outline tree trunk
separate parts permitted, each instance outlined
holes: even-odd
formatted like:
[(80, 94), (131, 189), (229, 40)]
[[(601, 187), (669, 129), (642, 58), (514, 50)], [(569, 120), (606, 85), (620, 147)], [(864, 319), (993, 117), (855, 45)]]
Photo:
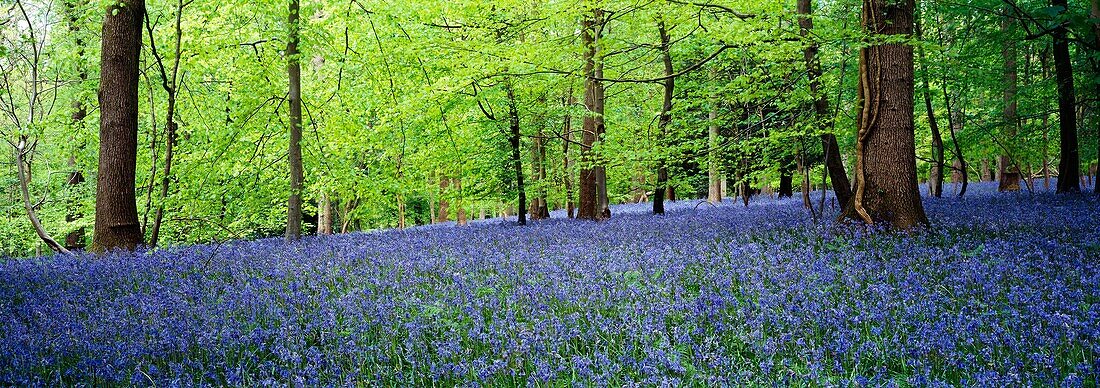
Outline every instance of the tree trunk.
[[(531, 210), (530, 215), (532, 220), (541, 220), (549, 218), (549, 208), (546, 196), (545, 183), (546, 185), (546, 167), (545, 162), (546, 156), (545, 137), (545, 133), (542, 127), (543, 120), (539, 119), (537, 132), (532, 142), (531, 154), (532, 158), (532, 179), (535, 184), (535, 189), (536, 197), (531, 202)], [(545, 100), (541, 102), (545, 105)]]
[[(605, 140), (606, 128), (605, 114), (606, 92), (605, 86), (602, 81), (597, 83), (595, 92), (596, 96), (596, 143), (601, 144), (601, 152), (597, 155), (596, 176), (597, 200), (598, 219), (609, 219), (611, 215), (607, 184), (606, 162), (602, 152), (603, 144)], [(598, 52), (599, 40), (603, 38), (597, 33), (597, 54), (598, 58), (595, 69), (595, 74), (597, 79), (603, 79), (604, 75), (604, 69), (603, 54)], [(601, 16), (600, 22), (602, 27), (603, 20)], [(597, 27), (597, 32), (601, 29)]]
[(597, 137), (597, 89), (600, 83), (596, 78), (596, 37), (598, 25), (598, 20), (602, 18), (602, 11), (598, 9), (593, 9), (591, 14), (586, 14), (582, 21), (582, 33), (584, 65), (583, 70), (585, 77), (584, 85), (585, 89), (584, 103), (586, 111), (583, 119), (582, 136), (582, 143), (580, 153), (581, 160), (579, 194), (578, 219), (593, 220), (598, 219), (597, 206), (597, 191), (596, 162), (593, 148)]
[[(851, 185), (842, 161), (838, 141), (833, 133), (822, 133), (820, 137), (825, 158), (825, 165), (834, 186), (834, 191), (839, 203), (848, 203), (852, 196)], [(822, 128), (831, 130), (833, 126), (832, 113), (829, 108), (827, 97), (822, 89), (820, 78), (822, 73), (818, 56), (819, 47), (815, 40), (804, 47), (804, 59), (806, 63), (811, 91), (815, 97), (814, 106), (816, 116)], [(798, 13), (803, 16), (799, 19), (800, 33), (804, 39), (810, 39), (814, 27), (812, 17), (812, 0), (798, 0)]]
[(961, 182), (961, 186), (958, 190), (958, 197), (964, 196), (967, 190), (969, 182), (969, 175), (968, 171), (969, 167), (957, 138), (957, 132), (961, 132), (964, 126), (964, 118), (961, 110), (954, 107), (947, 91), (947, 84), (946, 79), (942, 83), (944, 101), (948, 114), (948, 121), (949, 131), (956, 159), (954, 166), (953, 179), (957, 173), (959, 179), (955, 182)]
[(28, 144), (26, 136), (22, 136), (18, 144), (14, 149), (20, 190), (24, 207), (34, 230), (41, 240), (51, 249), (56, 252), (63, 253), (70, 253), (67, 249), (60, 244), (48, 234), (37, 216), (35, 206), (32, 202), (29, 194), (30, 166), (26, 159), (26, 154), (30, 152), (27, 148)]
[(333, 234), (333, 210), (331, 201), (327, 193), (321, 193), (320, 198), (318, 201), (318, 216), (317, 235), (329, 235)]
[[(719, 165), (719, 129), (717, 121), (718, 117), (718, 102), (717, 95), (711, 98), (710, 112), (708, 116), (708, 201), (712, 204), (720, 204), (723, 200), (723, 181), (720, 174)], [(711, 79), (716, 78), (715, 71), (711, 71)]]
[[(942, 197), (945, 165), (945, 160), (943, 140), (941, 132), (935, 114), (932, 101), (930, 84), (929, 80), (930, 76), (924, 48), (922, 47), (917, 48), (922, 71), (922, 91), (926, 113), (928, 119), (932, 137), (932, 165), (930, 173), (929, 182), (930, 194), (934, 197), (938, 198)], [(919, 40), (923, 40), (922, 18), (919, 12), (915, 22), (916, 33)]]
[(102, 35), (100, 89), (99, 93), (100, 121), (99, 169), (97, 183), (95, 224), (92, 251), (108, 251), (116, 249), (133, 250), (144, 242), (137, 214), (135, 181), (136, 175), (138, 112), (139, 59), (142, 46), (142, 24), (145, 8), (144, 0), (122, 0), (109, 7), (104, 20)]
[[(1014, 28), (1014, 21), (1012, 17), (1006, 15), (1002, 21), (1001, 32), (1008, 37), (1005, 42), (1002, 51), (1004, 66), (1004, 82), (1003, 101), (1004, 105), (1003, 116), (1005, 130), (1004, 135), (1006, 146), (1010, 147), (1015, 145), (1018, 125), (1016, 96), (1018, 79), (1017, 68), (1017, 54), (1015, 38), (1013, 34)], [(1009, 153), (1005, 151), (999, 157), (999, 181), (998, 189), (1002, 192), (1012, 192), (1020, 190), (1020, 172), (1010, 157)]]
[[(75, 45), (77, 49), (77, 61), (79, 86), (83, 86), (88, 77), (84, 63), (85, 51), (84, 47), (85, 43), (81, 36), (80, 23), (76, 4), (72, 0), (64, 2), (68, 18), (69, 31), (75, 38)], [(70, 120), (73, 134), (83, 131), (83, 125), (87, 115), (87, 110), (84, 99), (79, 97), (73, 101), (73, 110)], [(74, 188), (79, 186), (86, 182), (83, 172), (77, 165), (75, 152), (68, 158), (68, 165), (70, 169), (67, 185)], [(71, 250), (85, 248), (85, 228), (81, 227), (68, 233), (65, 237), (65, 247)], [(83, 219), (84, 215), (80, 212), (78, 203), (74, 200), (69, 202), (65, 221), (70, 224)]]
[[(177, 4), (174, 37), (173, 62), (170, 75), (165, 73), (165, 69), (161, 66), (162, 87), (167, 93), (166, 122), (166, 140), (165, 163), (163, 169), (160, 192), (149, 243), (150, 247), (156, 247), (159, 241), (160, 231), (163, 221), (164, 203), (168, 197), (175, 147), (178, 141), (178, 124), (175, 119), (177, 100), (177, 93), (179, 82), (179, 73), (181, 58), (182, 28), (181, 23), (183, 10), (187, 3), (182, 0), (178, 0)], [(159, 65), (162, 61), (155, 51), (155, 45), (152, 34), (152, 30), (150, 27), (150, 43), (154, 50), (154, 54)]]
[[(921, 200), (917, 181), (913, 116), (914, 75), (912, 46), (901, 44), (877, 44), (860, 49), (860, 75), (862, 95), (861, 117), (857, 139), (856, 192), (845, 211), (846, 216), (869, 224), (884, 223), (898, 229), (908, 229), (929, 224)], [(863, 0), (863, 27), (872, 35), (911, 35), (914, 27), (914, 0)]]
[(299, 240), (301, 235), (302, 213), (302, 195), (304, 176), (301, 148), (302, 126), (301, 79), (300, 54), (298, 50), (299, 38), (299, 0), (290, 0), (288, 22), (289, 29), (286, 53), (289, 84), (288, 100), (290, 115), (288, 158), (290, 170), (290, 192), (288, 200), (288, 209), (287, 224), (285, 236), (286, 240)]
[(509, 106), (509, 119), (510, 135), (509, 139), (512, 153), (512, 159), (516, 181), (518, 196), (518, 203), (517, 207), (518, 219), (518, 225), (526, 225), (527, 220), (526, 215), (526, 197), (520, 147), (521, 134), (520, 121), (514, 88), (509, 78), (505, 85)]
[(439, 180), (438, 205), (436, 214), (433, 218), (433, 223), (444, 223), (450, 220), (449, 210), (450, 206), (449, 202), (447, 199), (447, 193), (449, 185), (449, 178), (441, 177)]
[[(663, 100), (662, 109), (659, 117), (657, 147), (662, 150), (667, 149), (668, 137), (667, 131), (671, 122), (675, 81), (672, 59), (670, 53), (670, 38), (663, 18), (658, 20), (658, 28), (663, 66), (663, 72), (665, 79), (663, 83)], [(667, 159), (665, 155), (658, 155), (657, 161), (658, 167), (656, 185), (653, 198), (653, 214), (664, 214), (668, 175)]]
[(573, 137), (572, 116), (570, 110), (575, 103), (575, 98), (571, 86), (564, 101), (566, 111), (563, 126), (563, 157), (565, 200), (565, 205), (567, 213), (567, 218), (573, 219), (576, 215), (576, 211), (574, 199), (574, 187), (573, 162), (569, 151), (570, 145), (573, 141)]
[[(1094, 99), (1094, 119), (1098, 122), (1094, 126), (1100, 125), (1100, 59), (1094, 54), (1091, 59), (1093, 74)], [(1094, 47), (1100, 47), (1100, 0), (1091, 0), (1090, 5), (1090, 15), (1094, 22), (1092, 30)], [(1094, 186), (1093, 190), (1096, 195), (1100, 195), (1100, 174), (1094, 173)], [(1098, 163), (1100, 163), (1100, 132), (1097, 135), (1097, 147)]]
[(805, 151), (803, 150), (800, 154), (797, 160), (797, 169), (802, 178), (801, 185), (801, 191), (804, 207), (812, 210), (813, 208), (811, 197), (812, 187), (811, 188), (810, 172), (811, 168), (809, 164), (805, 162)]
[[(1060, 160), (1057, 193), (1079, 193), (1080, 161), (1077, 133), (1076, 118), (1076, 106), (1072, 64), (1069, 48), (1068, 32), (1064, 24), (1058, 24), (1053, 30), (1051, 35), (1053, 40), (1053, 55), (1057, 84), (1059, 111), (1060, 135)], [(1064, 14), (1068, 9), (1066, 0), (1051, 0), (1051, 6), (1060, 8), (1059, 14)]]
[(778, 198), (793, 198), (793, 179), (794, 167), (789, 159), (784, 158), (780, 166), (780, 184), (778, 192)]
[(456, 214), (456, 221), (459, 226), (464, 226), (468, 225), (468, 220), (463, 189), (462, 188), (462, 178), (456, 178), (452, 180), (452, 185), (458, 194), (458, 199)]

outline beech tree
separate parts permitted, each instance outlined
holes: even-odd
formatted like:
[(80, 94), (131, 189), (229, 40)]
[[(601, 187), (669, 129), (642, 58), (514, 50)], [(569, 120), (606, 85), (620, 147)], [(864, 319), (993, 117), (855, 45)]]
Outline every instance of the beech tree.
[(846, 205), (844, 216), (862, 221), (868, 224), (884, 223), (899, 229), (909, 229), (928, 224), (917, 183), (914, 137), (914, 74), (913, 47), (906, 42), (896, 40), (913, 34), (915, 5), (913, 0), (864, 0), (862, 14), (863, 25), (869, 44), (860, 50), (859, 79), (860, 106), (856, 147), (855, 192), (851, 201)]
[(285, 236), (286, 240), (297, 240), (301, 237), (302, 211), (302, 196), (304, 177), (301, 146), (302, 134), (301, 68), (300, 63), (300, 54), (298, 48), (300, 37), (300, 19), (299, 14), (300, 8), (298, 0), (290, 0), (288, 16), (288, 39), (286, 49), (287, 70), (289, 83), (287, 99), (289, 107), (289, 134), (288, 157), (290, 177), (290, 190), (287, 209), (287, 222)]
[(121, 249), (132, 250), (144, 243), (144, 238), (138, 219), (135, 184), (139, 104), (138, 97), (139, 71), (139, 58), (142, 47), (142, 24), (145, 11), (144, 0), (118, 0), (109, 6), (103, 23), (99, 101), (100, 109), (100, 139), (96, 199), (95, 224), (92, 249), (98, 251)]

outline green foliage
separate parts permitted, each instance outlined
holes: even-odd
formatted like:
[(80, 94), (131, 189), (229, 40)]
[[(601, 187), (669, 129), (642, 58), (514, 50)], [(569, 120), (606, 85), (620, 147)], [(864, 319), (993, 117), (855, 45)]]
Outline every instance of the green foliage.
[[(662, 97), (658, 82), (607, 82), (606, 137), (594, 149), (607, 169), (612, 202), (632, 201), (653, 190), (658, 161), (668, 161), (673, 183), (685, 197), (705, 196), (709, 145), (707, 126), (718, 124), (721, 172), (733, 182), (777, 186), (780, 165), (804, 155), (815, 186), (822, 181), (819, 133), (836, 133), (850, 165), (854, 138), (858, 49), (869, 42), (860, 29), (857, 1), (816, 3), (811, 38), (801, 39), (793, 2), (721, 1), (720, 8), (681, 2), (477, 0), (391, 2), (375, 0), (341, 1), (321, 0), (302, 2), (301, 48), (305, 126), (306, 203), (313, 203), (326, 193), (334, 202), (338, 231), (375, 229), (431, 222), (440, 201), (448, 201), (452, 217), (460, 206), (468, 215), (497, 214), (514, 206), (517, 190), (506, 133), (508, 101), (503, 85), (512, 82), (521, 119), (524, 171), (530, 175), (535, 136), (545, 136), (547, 180), (525, 184), (529, 198), (545, 192), (551, 208), (565, 207), (565, 180), (577, 181), (579, 144), (571, 143), (565, 156), (565, 118), (571, 118), (574, 142), (579, 141), (584, 99), (580, 21), (595, 6), (608, 11), (598, 48), (609, 80), (651, 80), (662, 75), (656, 18), (669, 25), (674, 70), (695, 69), (677, 76), (672, 124), (663, 138), (656, 127)], [(144, 223), (158, 206), (166, 208), (162, 241), (173, 244), (280, 235), (287, 193), (286, 4), (282, 1), (260, 1), (188, 2), (182, 11), (179, 134), (168, 197), (160, 198), (158, 187), (164, 162), (166, 98), (152, 44), (171, 62), (178, 2), (150, 2), (142, 63), (138, 204)], [(1055, 84), (1039, 63), (1050, 37), (1024, 39), (1063, 17), (1040, 1), (1021, 2), (1021, 27), (1007, 34), (999, 29), (1004, 6), (997, 0), (972, 3), (920, 2), (924, 40), (901, 37), (887, 43), (910, 44), (927, 52), (926, 66), (918, 66), (918, 77), (928, 76), (940, 127), (948, 131), (944, 89), (964, 120), (957, 139), (972, 165), (1007, 152), (1022, 166), (1036, 166), (1057, 156), (1056, 116), (1051, 114)], [(16, 129), (9, 121), (0, 122), (6, 138), (32, 130), (41, 140), (34, 158), (32, 192), (45, 197), (40, 212), (48, 230), (56, 236), (90, 224), (94, 200), (98, 112), (95, 106), (99, 24), (114, 1), (76, 1), (74, 9), (34, 16), (49, 24), (44, 77), (55, 83), (49, 115), (33, 127)], [(27, 255), (39, 246), (20, 209), (10, 157), (5, 155), (0, 194), (7, 198), (0, 226), (4, 255)], [(1001, 118), (1003, 75), (1001, 47), (1008, 42), (1018, 42), (1020, 131), (1007, 138)], [(835, 113), (828, 127), (814, 112), (802, 49), (812, 41), (820, 46), (823, 91)], [(9, 63), (29, 47), (5, 8), (0, 62)], [(921, 103), (915, 115), (922, 174), (928, 174), (931, 137)], [(1065, 17), (1079, 41), (1086, 42), (1091, 20), (1078, 4)], [(1094, 85), (1098, 77), (1089, 71), (1090, 51), (1077, 44), (1075, 57), (1080, 85)], [(1091, 123), (1096, 123), (1094, 88), (1079, 87)], [(83, 171), (89, 183), (69, 188), (62, 177), (74, 169)], [(88, 106), (88, 117), (74, 124), (70, 119), (76, 100)], [(1096, 147), (1082, 146), (1083, 160), (1096, 160)], [(87, 216), (76, 222), (64, 221), (70, 208)], [(1097, 134), (1084, 131), (1082, 145), (1092, 144)], [(462, 181), (441, 190), (443, 178)]]

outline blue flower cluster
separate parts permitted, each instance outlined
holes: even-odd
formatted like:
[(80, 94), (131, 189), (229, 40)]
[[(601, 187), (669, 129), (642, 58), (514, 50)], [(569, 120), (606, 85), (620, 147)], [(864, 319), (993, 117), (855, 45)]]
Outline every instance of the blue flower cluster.
[(338, 385), (611, 385), (727, 386), (732, 385), (1097, 386), (1100, 382), (1100, 205), (1095, 199), (1042, 194), (997, 194), (982, 184), (966, 199), (926, 199), (933, 228), (907, 235), (829, 222), (814, 224), (799, 201), (760, 200), (748, 207), (679, 202), (666, 217), (653, 217), (624, 205), (614, 219), (599, 224), (557, 219), (522, 227), (499, 223), (460, 228), (432, 228), (313, 238), (290, 244), (273, 240), (175, 248), (145, 253), (10, 260), (0, 263), (0, 385)]

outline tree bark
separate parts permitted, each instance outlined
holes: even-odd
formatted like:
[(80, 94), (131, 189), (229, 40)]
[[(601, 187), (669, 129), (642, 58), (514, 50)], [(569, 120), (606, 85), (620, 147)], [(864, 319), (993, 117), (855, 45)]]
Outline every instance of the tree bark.
[[(720, 174), (719, 165), (719, 127), (717, 122), (718, 116), (718, 100), (716, 95), (711, 97), (710, 111), (708, 116), (708, 201), (712, 204), (720, 204), (723, 200), (723, 181)], [(716, 79), (716, 71), (711, 70), (711, 79)]]
[[(930, 195), (937, 198), (942, 197), (945, 165), (945, 155), (942, 135), (934, 111), (929, 80), (930, 76), (924, 48), (920, 46), (918, 53), (922, 71), (921, 79), (923, 99), (932, 137), (932, 164), (929, 180)], [(918, 13), (915, 23), (915, 27), (918, 40), (923, 40), (923, 34), (921, 13)]]
[[(913, 116), (914, 76), (913, 47), (903, 44), (874, 44), (860, 50), (860, 74), (862, 94), (862, 106), (857, 139), (856, 192), (845, 210), (845, 216), (870, 224), (883, 223), (897, 229), (909, 229), (929, 224), (921, 200), (917, 181)], [(914, 0), (863, 0), (863, 25), (873, 38), (877, 35), (912, 35), (914, 26)]]
[(946, 78), (942, 83), (944, 101), (948, 114), (948, 121), (949, 131), (956, 159), (956, 161), (953, 165), (953, 179), (957, 173), (960, 182), (961, 180), (961, 187), (958, 192), (958, 197), (963, 197), (967, 190), (969, 182), (969, 165), (966, 160), (957, 137), (957, 132), (961, 132), (964, 126), (964, 118), (961, 110), (954, 107), (948, 93)]
[[(84, 47), (85, 43), (80, 35), (81, 31), (75, 2), (66, 0), (65, 4), (68, 15), (69, 31), (75, 38), (75, 44), (77, 48), (77, 61), (79, 86), (83, 86), (88, 77), (84, 62), (85, 52)], [(73, 103), (73, 110), (70, 120), (74, 134), (82, 130), (84, 122), (87, 116), (87, 109), (83, 98), (77, 98)], [(70, 187), (77, 187), (85, 183), (85, 178), (82, 170), (77, 165), (75, 153), (67, 159), (70, 171), (67, 183)], [(65, 247), (71, 250), (85, 248), (85, 228), (81, 227), (68, 233), (65, 237)], [(75, 201), (70, 201), (66, 216), (66, 223), (72, 223), (76, 222), (84, 217)]]
[[(670, 51), (670, 38), (663, 18), (658, 20), (658, 29), (663, 66), (664, 77), (663, 86), (663, 100), (662, 109), (659, 117), (657, 145), (659, 149), (664, 150), (668, 142), (667, 133), (672, 117), (673, 101), (675, 82), (674, 71)], [(658, 167), (656, 185), (653, 198), (653, 214), (664, 214), (668, 175), (666, 155), (658, 155), (657, 161)]]
[(317, 235), (333, 235), (333, 207), (330, 199), (327, 193), (321, 193), (320, 198), (318, 201), (318, 216)]
[(449, 210), (450, 206), (447, 196), (448, 187), (450, 186), (449, 178), (441, 177), (439, 180), (438, 205), (435, 217), (433, 217), (433, 223), (444, 223), (450, 220)]
[[(601, 152), (597, 154), (597, 164), (595, 170), (596, 178), (598, 219), (609, 219), (611, 216), (610, 205), (607, 187), (607, 177), (606, 162), (602, 150), (602, 145), (605, 141), (606, 129), (605, 111), (606, 101), (606, 91), (605, 86), (602, 81), (596, 83), (596, 143), (601, 144)], [(595, 70), (596, 79), (601, 80), (604, 78), (604, 67), (603, 54), (599, 52), (599, 40), (603, 38), (597, 33), (597, 60)], [(603, 22), (602, 15), (599, 20), (601, 27)], [(598, 32), (602, 28), (597, 28)]]
[(288, 16), (288, 40), (286, 52), (289, 86), (288, 100), (290, 116), (288, 156), (290, 173), (290, 193), (288, 199), (287, 225), (285, 234), (285, 238), (289, 241), (298, 240), (301, 236), (302, 212), (302, 195), (304, 175), (301, 146), (302, 126), (301, 78), (300, 55), (298, 48), (300, 35), (299, 14), (299, 0), (290, 0)]
[(572, 86), (568, 90), (565, 100), (564, 98), (566, 112), (564, 117), (563, 130), (563, 157), (565, 200), (566, 204), (567, 218), (573, 219), (576, 215), (576, 205), (574, 201), (574, 189), (573, 160), (570, 153), (570, 145), (573, 141), (573, 135), (572, 116), (570, 110), (575, 103)]
[[(833, 119), (828, 104), (828, 97), (823, 93), (820, 79), (822, 74), (818, 56), (819, 48), (817, 42), (812, 40), (811, 35), (813, 29), (812, 10), (812, 0), (798, 0), (797, 8), (800, 15), (799, 23), (801, 37), (811, 40), (804, 49), (804, 59), (806, 63), (811, 91), (815, 97), (814, 105), (815, 113), (822, 128), (833, 129)], [(842, 161), (838, 142), (834, 134), (823, 132), (820, 136), (825, 158), (825, 163), (830, 179), (833, 183), (835, 194), (839, 203), (844, 204), (848, 203), (852, 196), (851, 185)]]
[[(161, 181), (160, 192), (149, 243), (150, 247), (156, 247), (159, 241), (160, 231), (163, 220), (165, 202), (169, 194), (175, 146), (178, 141), (178, 124), (175, 119), (181, 55), (182, 31), (181, 23), (183, 10), (187, 3), (182, 0), (177, 1), (174, 37), (173, 62), (170, 75), (166, 74), (163, 66), (160, 67), (162, 80), (162, 87), (166, 92), (167, 96), (166, 119), (166, 142), (165, 161)], [(156, 52), (154, 38), (150, 27), (150, 40), (157, 62), (161, 64), (161, 59)]]
[(583, 71), (585, 78), (584, 86), (585, 90), (584, 103), (586, 111), (583, 120), (580, 156), (581, 160), (579, 194), (577, 219), (594, 220), (598, 219), (597, 206), (597, 182), (594, 149), (597, 136), (597, 89), (600, 82), (596, 76), (596, 38), (598, 21), (602, 16), (602, 11), (598, 9), (593, 9), (590, 14), (586, 14), (582, 21), (582, 35), (584, 64)]
[(142, 46), (142, 24), (145, 8), (144, 0), (121, 0), (108, 7), (104, 21), (102, 35), (100, 89), (99, 93), (100, 121), (99, 169), (97, 183), (95, 224), (92, 251), (108, 251), (118, 249), (134, 250), (144, 242), (138, 218), (135, 187), (138, 121), (138, 112), (139, 59)]
[(516, 180), (518, 196), (518, 204), (517, 208), (518, 218), (518, 225), (526, 225), (527, 221), (526, 212), (527, 201), (526, 197), (520, 147), (521, 134), (520, 119), (513, 85), (512, 85), (510, 78), (505, 85), (509, 106), (509, 121), (510, 135), (509, 139), (512, 152), (512, 159)]
[(793, 198), (793, 167), (790, 160), (785, 159), (781, 162), (780, 169), (780, 184), (778, 192), (778, 198)]
[[(1072, 64), (1069, 48), (1068, 32), (1064, 24), (1058, 24), (1053, 30), (1051, 35), (1053, 40), (1053, 55), (1057, 84), (1059, 111), (1060, 137), (1060, 160), (1058, 174), (1057, 193), (1079, 193), (1080, 163), (1076, 117), (1076, 106)], [(1064, 14), (1068, 11), (1067, 0), (1051, 0), (1051, 6), (1061, 8), (1058, 14)]]
[[(1017, 56), (1016, 43), (1014, 35), (1014, 19), (1010, 16), (1005, 16), (1002, 21), (1001, 31), (1007, 38), (1002, 49), (1002, 54), (1004, 65), (1004, 82), (1003, 101), (1004, 105), (1003, 114), (1005, 143), (1009, 146), (1015, 145), (1015, 138), (1018, 132), (1017, 103), (1016, 99), (1018, 78), (1017, 69)], [(999, 171), (998, 188), (1000, 192), (1014, 192), (1020, 190), (1020, 171), (1015, 165), (1007, 150), (999, 156), (998, 167)]]
[[(1091, 63), (1093, 72), (1094, 102), (1094, 120), (1100, 122), (1100, 59), (1094, 54), (1091, 59)], [(1100, 0), (1091, 0), (1090, 5), (1090, 15), (1094, 22), (1092, 30), (1093, 43), (1096, 47), (1100, 47)], [(1100, 195), (1100, 174), (1094, 173), (1094, 194)], [(1097, 134), (1097, 147), (1098, 163), (1100, 163), (1100, 133)]]

